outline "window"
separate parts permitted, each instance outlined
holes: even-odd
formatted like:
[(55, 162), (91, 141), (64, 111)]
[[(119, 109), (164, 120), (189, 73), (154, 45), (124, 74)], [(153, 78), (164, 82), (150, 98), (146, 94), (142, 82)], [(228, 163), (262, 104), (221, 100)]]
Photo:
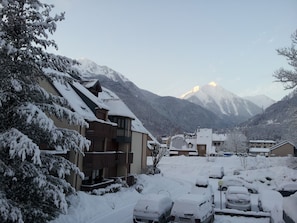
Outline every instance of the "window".
[(117, 129), (117, 135), (120, 136), (131, 137), (131, 120), (129, 118), (121, 117), (110, 117), (110, 119), (111, 121), (116, 123), (118, 124)]

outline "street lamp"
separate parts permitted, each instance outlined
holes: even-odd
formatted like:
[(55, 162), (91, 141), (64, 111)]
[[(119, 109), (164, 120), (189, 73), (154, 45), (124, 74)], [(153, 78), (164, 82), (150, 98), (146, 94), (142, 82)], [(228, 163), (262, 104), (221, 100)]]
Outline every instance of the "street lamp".
[(220, 180), (219, 179), (218, 184), (220, 192), (220, 209), (222, 209), (222, 188), (223, 182), (224, 181)]

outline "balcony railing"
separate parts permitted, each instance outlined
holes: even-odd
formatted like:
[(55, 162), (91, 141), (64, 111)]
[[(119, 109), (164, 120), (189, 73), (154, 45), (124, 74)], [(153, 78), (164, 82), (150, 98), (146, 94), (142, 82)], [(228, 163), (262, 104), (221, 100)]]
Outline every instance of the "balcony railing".
[(129, 164), (133, 163), (133, 153), (129, 152), (127, 158), (127, 153), (126, 153), (119, 151), (111, 151), (109, 152), (87, 152), (85, 153), (84, 162), (84, 168), (91, 169), (100, 169), (104, 168), (113, 167), (117, 165), (122, 165)]

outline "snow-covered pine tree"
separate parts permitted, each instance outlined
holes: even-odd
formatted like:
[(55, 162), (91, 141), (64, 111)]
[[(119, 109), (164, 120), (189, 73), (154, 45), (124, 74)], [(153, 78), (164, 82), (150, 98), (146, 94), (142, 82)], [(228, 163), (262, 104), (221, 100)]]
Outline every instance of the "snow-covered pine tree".
[[(67, 151), (73, 150), (82, 154), (84, 149), (89, 147), (89, 141), (74, 130), (57, 128), (52, 118), (67, 120), (70, 124), (87, 126), (85, 120), (70, 110), (66, 101), (61, 97), (48, 93), (39, 85), (39, 81), (45, 78), (50, 81), (54, 78), (64, 81), (71, 81), (71, 76), (75, 75), (70, 65), (74, 63), (71, 59), (47, 53), (46, 47), (57, 47), (54, 41), (47, 38), (56, 30), (56, 22), (64, 19), (64, 13), (51, 17), (50, 12), (54, 6), (43, 3), (38, 0), (0, 0), (0, 134), (0, 222), (45, 222), (56, 217), (59, 213), (67, 212), (67, 195), (76, 191), (65, 180), (66, 175), (73, 171), (77, 174), (81, 174), (80, 170), (73, 164), (62, 157), (43, 152), (39, 145), (45, 145), (52, 150)], [(44, 67), (70, 74), (66, 80), (64, 76), (59, 77), (57, 73), (49, 74), (43, 72)]]

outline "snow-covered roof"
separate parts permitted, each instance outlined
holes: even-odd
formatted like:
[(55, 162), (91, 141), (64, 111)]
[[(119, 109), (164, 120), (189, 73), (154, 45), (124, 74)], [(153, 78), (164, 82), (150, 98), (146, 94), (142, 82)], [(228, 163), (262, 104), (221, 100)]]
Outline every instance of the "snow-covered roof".
[(104, 109), (109, 110), (109, 107), (99, 98), (92, 94), (89, 90), (79, 83), (77, 82), (73, 82), (73, 86), (77, 89), (82, 93), (89, 99), (94, 103), (100, 108)]
[[(109, 110), (108, 106), (105, 105), (104, 102), (91, 93), (91, 92), (78, 82), (74, 80), (72, 84), (66, 83), (62, 83), (58, 80), (53, 80), (53, 85), (56, 89), (68, 102), (72, 109), (80, 115), (85, 119), (89, 121), (95, 121), (109, 124), (113, 124), (113, 123), (103, 120), (97, 118), (94, 113), (91, 109), (84, 101), (80, 95), (76, 92), (78, 91), (87, 98), (99, 108), (103, 108), (104, 109)], [(42, 70), (46, 73), (54, 73), (58, 75), (63, 76), (70, 77), (68, 74), (57, 71), (47, 68)]]
[(100, 84), (99, 80), (97, 79), (88, 79), (83, 81), (83, 85), (87, 88), (90, 88), (96, 85), (96, 84)]
[(134, 118), (136, 119), (132, 120), (132, 128), (131, 126), (132, 131), (136, 132), (145, 133), (143, 134), (148, 134), (148, 130), (146, 129), (138, 118)]
[(249, 143), (267, 143), (265, 144), (272, 143), (273, 144), (277, 142), (273, 140), (249, 140)]
[(270, 148), (249, 148), (249, 152), (254, 153), (266, 153), (270, 152)]
[(188, 152), (192, 152), (192, 155), (197, 155), (197, 149), (195, 148), (189, 148), (184, 146), (181, 148), (170, 147), (170, 151), (180, 151), (183, 152), (181, 151)]
[(136, 119), (136, 117), (133, 113), (128, 107), (115, 93), (111, 91), (106, 88), (102, 87), (102, 91), (99, 95), (98, 97), (109, 107), (109, 115), (114, 116), (118, 116), (127, 117), (132, 119)]
[(68, 102), (73, 110), (83, 117), (85, 119), (91, 121), (95, 121), (98, 119), (97, 118), (93, 112), (91, 110), (84, 102), (82, 99), (74, 90), (68, 83), (63, 84), (58, 81), (54, 81), (53, 84), (54, 86), (58, 91)]
[(106, 88), (102, 87), (102, 91), (99, 95), (98, 97), (108, 106), (109, 110), (109, 115), (116, 116), (120, 116), (127, 117), (133, 119), (132, 121), (132, 125), (131, 127), (132, 131), (147, 134), (149, 133), (147, 129), (144, 127), (142, 123), (134, 114), (128, 107), (115, 93), (111, 91)]

